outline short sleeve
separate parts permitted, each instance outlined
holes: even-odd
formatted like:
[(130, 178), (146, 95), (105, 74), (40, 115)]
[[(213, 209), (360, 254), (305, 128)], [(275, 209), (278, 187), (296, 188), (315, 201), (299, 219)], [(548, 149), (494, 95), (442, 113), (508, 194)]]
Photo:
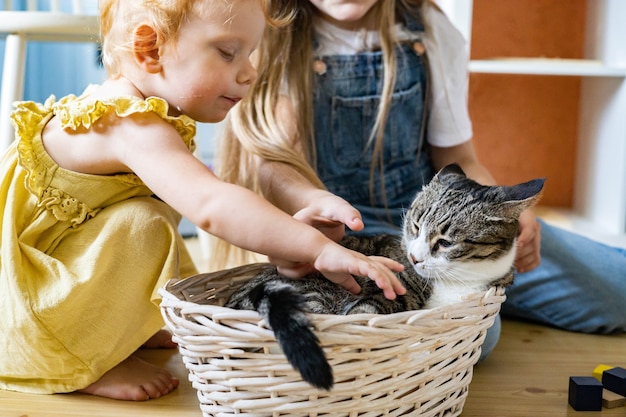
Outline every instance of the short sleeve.
[(427, 140), (432, 145), (440, 147), (449, 147), (461, 144), (471, 139), (472, 135), (472, 126), (467, 105), (468, 85), (468, 54), (466, 48), (466, 41), (460, 32), (456, 29), (443, 12), (425, 1), (422, 9), (425, 27), (424, 43), (427, 52), (431, 86), (431, 103), (427, 129)]

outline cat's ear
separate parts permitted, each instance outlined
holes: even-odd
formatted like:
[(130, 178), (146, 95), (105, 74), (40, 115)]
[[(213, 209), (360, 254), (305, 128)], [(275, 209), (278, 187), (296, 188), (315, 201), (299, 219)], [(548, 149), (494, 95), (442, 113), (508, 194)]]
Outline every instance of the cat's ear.
[(539, 197), (545, 183), (545, 178), (537, 178), (539, 179), (534, 179), (527, 182), (508, 187), (506, 189), (507, 197), (512, 200), (520, 201), (530, 199), (534, 197)]
[(512, 186), (504, 187), (506, 198), (503, 206), (509, 211), (514, 211), (510, 214), (517, 218), (522, 211), (535, 205), (541, 197), (543, 187), (545, 182), (545, 178), (540, 178)]
[(465, 173), (459, 165), (455, 163), (446, 166), (439, 171), (438, 175), (445, 176), (451, 174), (460, 175), (464, 177), (466, 177)]
[(458, 182), (460, 178), (467, 178), (465, 173), (459, 165), (455, 163), (448, 165), (444, 167), (437, 173), (435, 177), (440, 183), (445, 184), (449, 186)]

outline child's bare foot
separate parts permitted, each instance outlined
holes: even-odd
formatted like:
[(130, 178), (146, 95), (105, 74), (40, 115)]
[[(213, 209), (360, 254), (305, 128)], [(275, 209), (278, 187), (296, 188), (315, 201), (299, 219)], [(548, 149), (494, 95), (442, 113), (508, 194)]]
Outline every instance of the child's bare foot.
[(133, 355), (106, 373), (97, 381), (79, 392), (120, 400), (141, 401), (158, 398), (173, 391), (179, 385), (179, 380), (173, 376), (166, 370), (152, 365)]
[(179, 345), (172, 341), (172, 337), (171, 333), (166, 330), (161, 329), (156, 333), (142, 345), (142, 348), (153, 349), (170, 349), (175, 348)]

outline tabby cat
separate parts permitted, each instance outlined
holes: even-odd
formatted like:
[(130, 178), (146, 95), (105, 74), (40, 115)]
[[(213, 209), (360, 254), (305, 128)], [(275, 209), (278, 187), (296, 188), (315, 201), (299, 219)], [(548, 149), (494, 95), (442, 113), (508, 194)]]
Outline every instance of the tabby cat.
[(513, 266), (519, 214), (537, 202), (545, 179), (537, 179), (513, 186), (483, 186), (468, 178), (458, 165), (450, 165), (441, 170), (417, 195), (405, 216), (402, 236), (380, 235), (367, 237), (347, 236), (341, 242), (344, 246), (367, 255), (383, 256), (397, 260), (405, 265), (405, 270), (397, 275), (408, 293), (393, 300), (386, 299), (372, 280), (356, 277), (362, 288), (361, 294), (354, 295), (316, 273), (299, 280), (294, 280), (281, 276), (274, 267), (268, 267), (231, 296), (226, 306), (237, 309), (256, 310), (269, 324), (287, 359), (306, 381), (318, 388), (329, 390), (334, 384), (332, 370), (312, 330), (313, 326), (305, 313), (351, 314), (364, 313), (384, 314), (435, 307), (460, 301), (463, 296), (486, 290), (493, 285), (508, 286), (513, 282)]

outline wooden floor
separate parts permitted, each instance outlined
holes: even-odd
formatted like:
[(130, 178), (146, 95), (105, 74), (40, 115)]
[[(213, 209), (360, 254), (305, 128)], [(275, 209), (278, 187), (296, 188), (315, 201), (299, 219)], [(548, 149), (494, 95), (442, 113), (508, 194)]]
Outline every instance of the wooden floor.
[[(626, 335), (612, 336), (595, 336), (570, 333), (533, 324), (512, 321), (504, 319), (500, 343), (490, 357), (476, 368), (462, 416), (471, 417), (530, 417), (593, 416), (626, 415), (626, 407), (594, 412), (575, 412), (567, 403), (568, 382), (569, 376), (590, 375), (597, 364), (603, 363), (626, 367)], [(134, 417), (148, 416), (169, 417), (202, 417), (195, 392), (186, 379), (187, 373), (176, 350), (144, 350), (140, 353), (143, 358), (167, 368), (180, 378), (181, 384), (177, 390), (161, 399), (138, 403), (125, 402), (78, 394), (50, 395), (31, 395), (4, 391), (0, 391), (0, 417), (111, 417), (125, 416)]]
[[(615, 336), (600, 336), (577, 334), (528, 323), (504, 320), (502, 325), (502, 334), (499, 344), (487, 360), (476, 367), (462, 417), (573, 417), (626, 415), (626, 406), (599, 412), (576, 412), (567, 404), (569, 376), (590, 376), (595, 366), (601, 363), (626, 367), (626, 334)], [(181, 383), (177, 390), (160, 399), (139, 403), (123, 402), (79, 394), (51, 395), (30, 395), (0, 390), (0, 417), (202, 417), (195, 391), (187, 380), (187, 372), (176, 350), (144, 350), (139, 352), (143, 358), (153, 363), (167, 368), (180, 379)], [(195, 237), (186, 241), (196, 264), (202, 269), (206, 262), (201, 242)], [(550, 210), (548, 219), (563, 227), (568, 228), (569, 217), (556, 215)], [(626, 247), (626, 242), (617, 242), (616, 246)]]

